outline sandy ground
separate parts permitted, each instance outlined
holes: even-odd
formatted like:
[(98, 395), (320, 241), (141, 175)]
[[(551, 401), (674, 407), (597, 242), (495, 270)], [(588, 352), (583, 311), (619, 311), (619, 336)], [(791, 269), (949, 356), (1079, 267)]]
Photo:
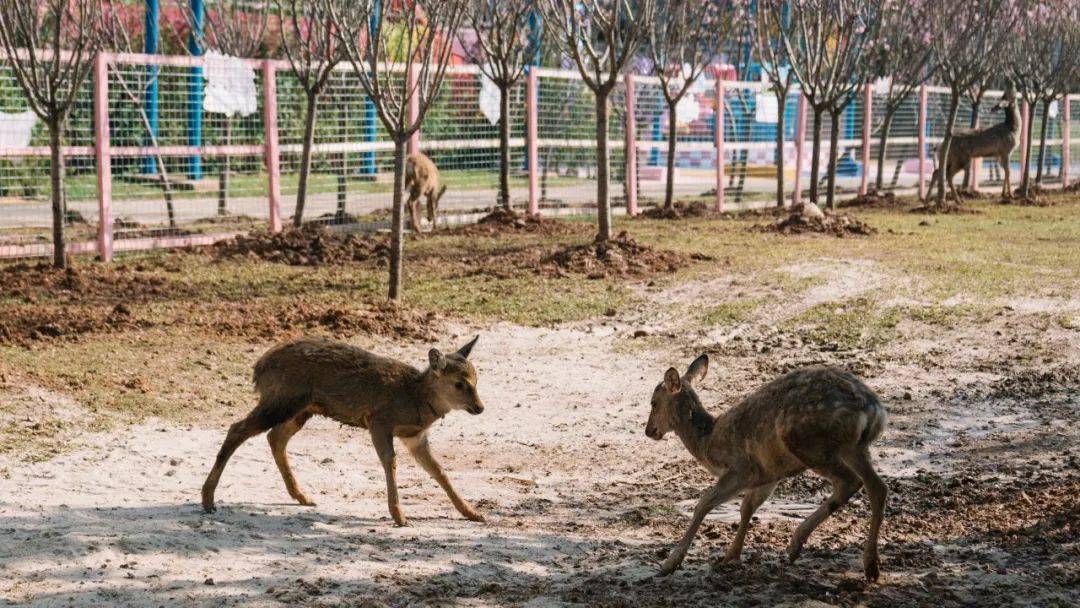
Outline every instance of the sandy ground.
[[(586, 606), (843, 605), (904, 606), (1073, 605), (1080, 580), (1080, 545), (1078, 541), (1080, 349), (1075, 330), (1037, 321), (1047, 302), (1020, 301), (987, 322), (961, 324), (949, 330), (901, 327), (908, 337), (873, 352), (840, 349), (780, 328), (780, 322), (821, 301), (856, 295), (887, 279), (870, 263), (824, 260), (783, 269), (791, 275), (822, 278), (802, 301), (778, 303), (744, 324), (711, 331), (691, 327), (666, 307), (672, 303), (721, 301), (735, 290), (760, 289), (716, 279), (660, 291), (642, 287), (648, 303), (618, 316), (553, 328), (458, 327), (449, 347), (481, 331), (474, 357), (487, 410), (482, 416), (451, 415), (431, 430), (434, 450), (460, 492), (489, 517), (485, 524), (460, 519), (438, 487), (401, 452), (399, 480), (409, 527), (395, 528), (387, 515), (382, 472), (365, 432), (316, 419), (289, 444), (293, 470), (318, 507), (301, 507), (290, 502), (263, 438), (252, 439), (235, 454), (218, 489), (219, 512), (203, 515), (197, 494), (225, 431), (193, 421), (185, 427), (153, 422), (108, 434), (79, 437), (82, 447), (42, 463), (0, 462), (0, 602), (26, 606), (108, 605), (121, 606)], [(809, 475), (789, 480), (759, 512), (740, 564), (718, 565), (738, 517), (735, 500), (710, 515), (680, 572), (666, 579), (653, 579), (663, 552), (674, 544), (709, 477), (673, 438), (657, 443), (643, 436), (650, 392), (668, 365), (684, 366), (702, 350), (714, 358), (700, 391), (714, 413), (759, 383), (800, 364), (835, 363), (853, 369), (880, 393), (891, 424), (873, 453), (891, 490), (882, 544), (883, 578), (876, 586), (863, 582), (859, 558), (869, 509), (861, 494), (818, 529), (798, 563), (788, 565), (782, 550), (796, 524), (828, 493), (823, 481)], [(426, 344), (384, 344), (381, 350), (420, 364)], [(22, 396), (77, 414), (79, 405), (30, 387)], [(1065, 302), (1075, 315), (1080, 300)]]

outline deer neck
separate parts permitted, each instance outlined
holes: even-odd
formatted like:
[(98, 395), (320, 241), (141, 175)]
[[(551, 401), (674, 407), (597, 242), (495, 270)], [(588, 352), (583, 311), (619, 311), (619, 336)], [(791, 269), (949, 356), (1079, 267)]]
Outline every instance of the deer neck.
[(1020, 128), (1021, 117), (1015, 99), (1014, 101), (1007, 106), (1005, 113), (1005, 119), (1004, 124), (1014, 133), (1018, 132)]
[(715, 418), (705, 410), (695, 392), (691, 389), (685, 391), (680, 406), (683, 410), (678, 422), (673, 430), (691, 454), (701, 461), (707, 441), (711, 435), (715, 425)]

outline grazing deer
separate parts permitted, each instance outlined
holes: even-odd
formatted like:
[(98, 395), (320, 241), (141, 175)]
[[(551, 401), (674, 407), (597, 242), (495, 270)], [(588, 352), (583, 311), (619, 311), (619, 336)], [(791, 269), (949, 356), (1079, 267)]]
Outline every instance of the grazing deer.
[(887, 417), (874, 392), (852, 374), (830, 367), (813, 367), (796, 370), (767, 383), (720, 416), (714, 417), (704, 409), (692, 385), (705, 377), (709, 358), (704, 354), (696, 359), (683, 376), (671, 367), (653, 393), (646, 435), (658, 441), (672, 430), (700, 463), (720, 479), (699, 498), (688, 530), (664, 562), (660, 574), (668, 575), (680, 566), (702, 521), (715, 507), (745, 489), (740, 524), (724, 561), (738, 560), (753, 512), (770, 496), (779, 481), (810, 469), (829, 480), (833, 487), (832, 495), (797, 528), (787, 550), (789, 559), (794, 562), (811, 532), (864, 486), (869, 497), (871, 508), (870, 528), (864, 551), (864, 573), (869, 580), (879, 579), (878, 537), (888, 490), (870, 463), (869, 445), (881, 434)]
[(1020, 116), (1017, 108), (1015, 89), (1012, 83), (1008, 82), (1002, 99), (991, 110), (1003, 109), (1005, 113), (1005, 121), (985, 128), (965, 129), (957, 129), (953, 131), (949, 151), (949, 158), (947, 164), (943, 157), (944, 149), (939, 149), (937, 155), (938, 167), (934, 170), (930, 184), (936, 184), (941, 170), (945, 167), (945, 178), (954, 200), (960, 202), (953, 181), (954, 176), (968, 166), (974, 158), (991, 157), (996, 159), (1004, 171), (1003, 198), (1011, 198), (1011, 180), (1009, 158), (1018, 142), (1020, 127)]
[(446, 185), (440, 183), (440, 177), (438, 169), (432, 160), (421, 152), (409, 156), (406, 161), (405, 170), (405, 188), (410, 192), (407, 204), (410, 214), (410, 220), (413, 231), (419, 234), (421, 230), (419, 220), (419, 200), (421, 196), (426, 196), (428, 221), (434, 226), (438, 209), (439, 202), (446, 189)]
[(342, 424), (368, 429), (385, 473), (390, 514), (397, 525), (407, 526), (398, 498), (394, 438), (398, 437), (421, 467), (438, 482), (458, 511), (472, 521), (484, 520), (455, 490), (430, 451), (426, 430), (452, 410), (464, 410), (476, 415), (485, 409), (476, 390), (477, 374), (468, 357), (478, 337), (454, 353), (445, 355), (436, 349), (429, 350), (429, 366), (423, 371), (393, 359), (381, 357), (345, 343), (311, 337), (280, 344), (266, 352), (254, 366), (253, 380), (260, 397), (258, 405), (242, 420), (231, 426), (202, 490), (202, 503), (206, 512), (214, 511), (214, 493), (227, 460), (244, 441), (267, 430), (271, 450), (290, 496), (302, 505), (314, 505), (299, 488), (290, 468), (286, 452), (287, 443), (314, 414), (324, 415)]

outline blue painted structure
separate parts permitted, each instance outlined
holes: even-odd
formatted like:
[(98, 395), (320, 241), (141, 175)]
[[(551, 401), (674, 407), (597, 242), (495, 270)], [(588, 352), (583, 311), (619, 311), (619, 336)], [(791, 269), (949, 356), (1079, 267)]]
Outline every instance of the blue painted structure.
[[(202, 146), (203, 107), (204, 95), (204, 71), (202, 67), (192, 67), (189, 79), (188, 129), (188, 145), (193, 146)], [(189, 38), (189, 51), (194, 57), (202, 56), (204, 51), (200, 42), (203, 35), (205, 16), (205, 9), (204, 0), (191, 0), (192, 31)], [(188, 176), (193, 180), (200, 180), (203, 175), (201, 157), (197, 155), (189, 158)]]
[[(534, 9), (529, 13), (528, 20), (528, 43), (533, 51), (533, 56), (525, 69), (526, 77), (530, 72), (533, 67), (540, 67), (542, 55), (541, 20), (542, 18), (538, 10)], [(529, 168), (529, 154), (524, 154), (523, 167), (527, 172)]]
[[(364, 124), (363, 137), (365, 142), (375, 142), (377, 138), (377, 114), (375, 104), (370, 98), (366, 98), (364, 106)], [(360, 174), (373, 176), (377, 173), (376, 160), (376, 155), (374, 151), (362, 152)], [(381, 0), (376, 0), (373, 13), (369, 22), (369, 35), (373, 34), (376, 30), (381, 17), (382, 5)]]
[[(159, 110), (158, 103), (159, 97), (158, 66), (147, 66), (148, 81), (145, 93), (144, 103), (150, 132), (145, 136), (145, 145), (152, 146), (157, 136), (159, 127)], [(144, 43), (144, 52), (149, 55), (158, 53), (159, 37), (159, 0), (146, 0), (146, 5), (144, 25), (145, 30)], [(143, 174), (152, 175), (157, 173), (156, 159), (151, 156), (143, 159)]]

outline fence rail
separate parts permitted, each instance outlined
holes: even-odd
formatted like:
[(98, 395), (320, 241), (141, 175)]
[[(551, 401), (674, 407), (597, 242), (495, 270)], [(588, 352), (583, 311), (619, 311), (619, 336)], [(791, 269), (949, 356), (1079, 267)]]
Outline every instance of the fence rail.
[[(71, 251), (111, 258), (113, 252), (204, 243), (258, 227), (278, 230), (294, 214), (306, 99), (286, 61), (240, 59), (252, 82), (249, 111), (230, 116), (211, 112), (204, 100), (208, 63), (205, 58), (103, 53), (73, 112), (64, 139), (69, 175), (66, 196)], [(785, 172), (785, 198), (797, 202), (804, 194), (812, 163), (827, 164), (827, 145), (814, 160), (806, 138), (813, 119), (797, 89), (781, 102), (759, 82), (703, 78), (679, 106), (673, 125), (656, 77), (625, 76), (611, 96), (609, 138), (616, 205), (631, 214), (664, 195), (669, 137), (677, 138), (675, 193), (679, 198), (711, 196), (717, 208), (773, 204), (777, 171)], [(590, 208), (595, 192), (595, 111), (592, 94), (574, 71), (536, 67), (510, 93), (511, 199), (534, 214), (551, 207)], [(351, 224), (383, 223), (392, 198), (392, 146), (351, 68), (337, 69), (319, 103), (306, 220)], [(432, 155), (449, 187), (441, 208), (458, 215), (495, 204), (498, 169), (497, 92), (474, 65), (449, 67), (441, 95), (408, 147)], [(49, 152), (43, 127), (27, 122), (26, 104), (9, 68), (0, 59), (0, 258), (49, 255)], [(943, 139), (949, 90), (927, 85), (914, 94), (894, 116), (882, 169), (885, 188), (927, 191), (932, 147)], [(838, 187), (845, 193), (865, 192), (875, 184), (884, 97), (869, 85), (840, 117)], [(1048, 128), (1044, 183), (1068, 183), (1080, 103), (1074, 94), (1044, 116), (1040, 106), (1031, 126), (1024, 111), (1023, 135), (1037, 137), (1045, 121)], [(975, 188), (1001, 184), (1000, 167), (990, 159), (974, 164)], [(977, 125), (1001, 120), (989, 109), (1002, 92), (991, 91), (978, 109)], [(779, 118), (783, 119), (783, 163), (779, 163), (776, 139)], [(973, 108), (962, 105), (957, 125), (971, 125)], [(1016, 169), (1027, 161), (1019, 146), (1010, 162)], [(820, 129), (827, 135), (831, 126), (826, 115)]]

